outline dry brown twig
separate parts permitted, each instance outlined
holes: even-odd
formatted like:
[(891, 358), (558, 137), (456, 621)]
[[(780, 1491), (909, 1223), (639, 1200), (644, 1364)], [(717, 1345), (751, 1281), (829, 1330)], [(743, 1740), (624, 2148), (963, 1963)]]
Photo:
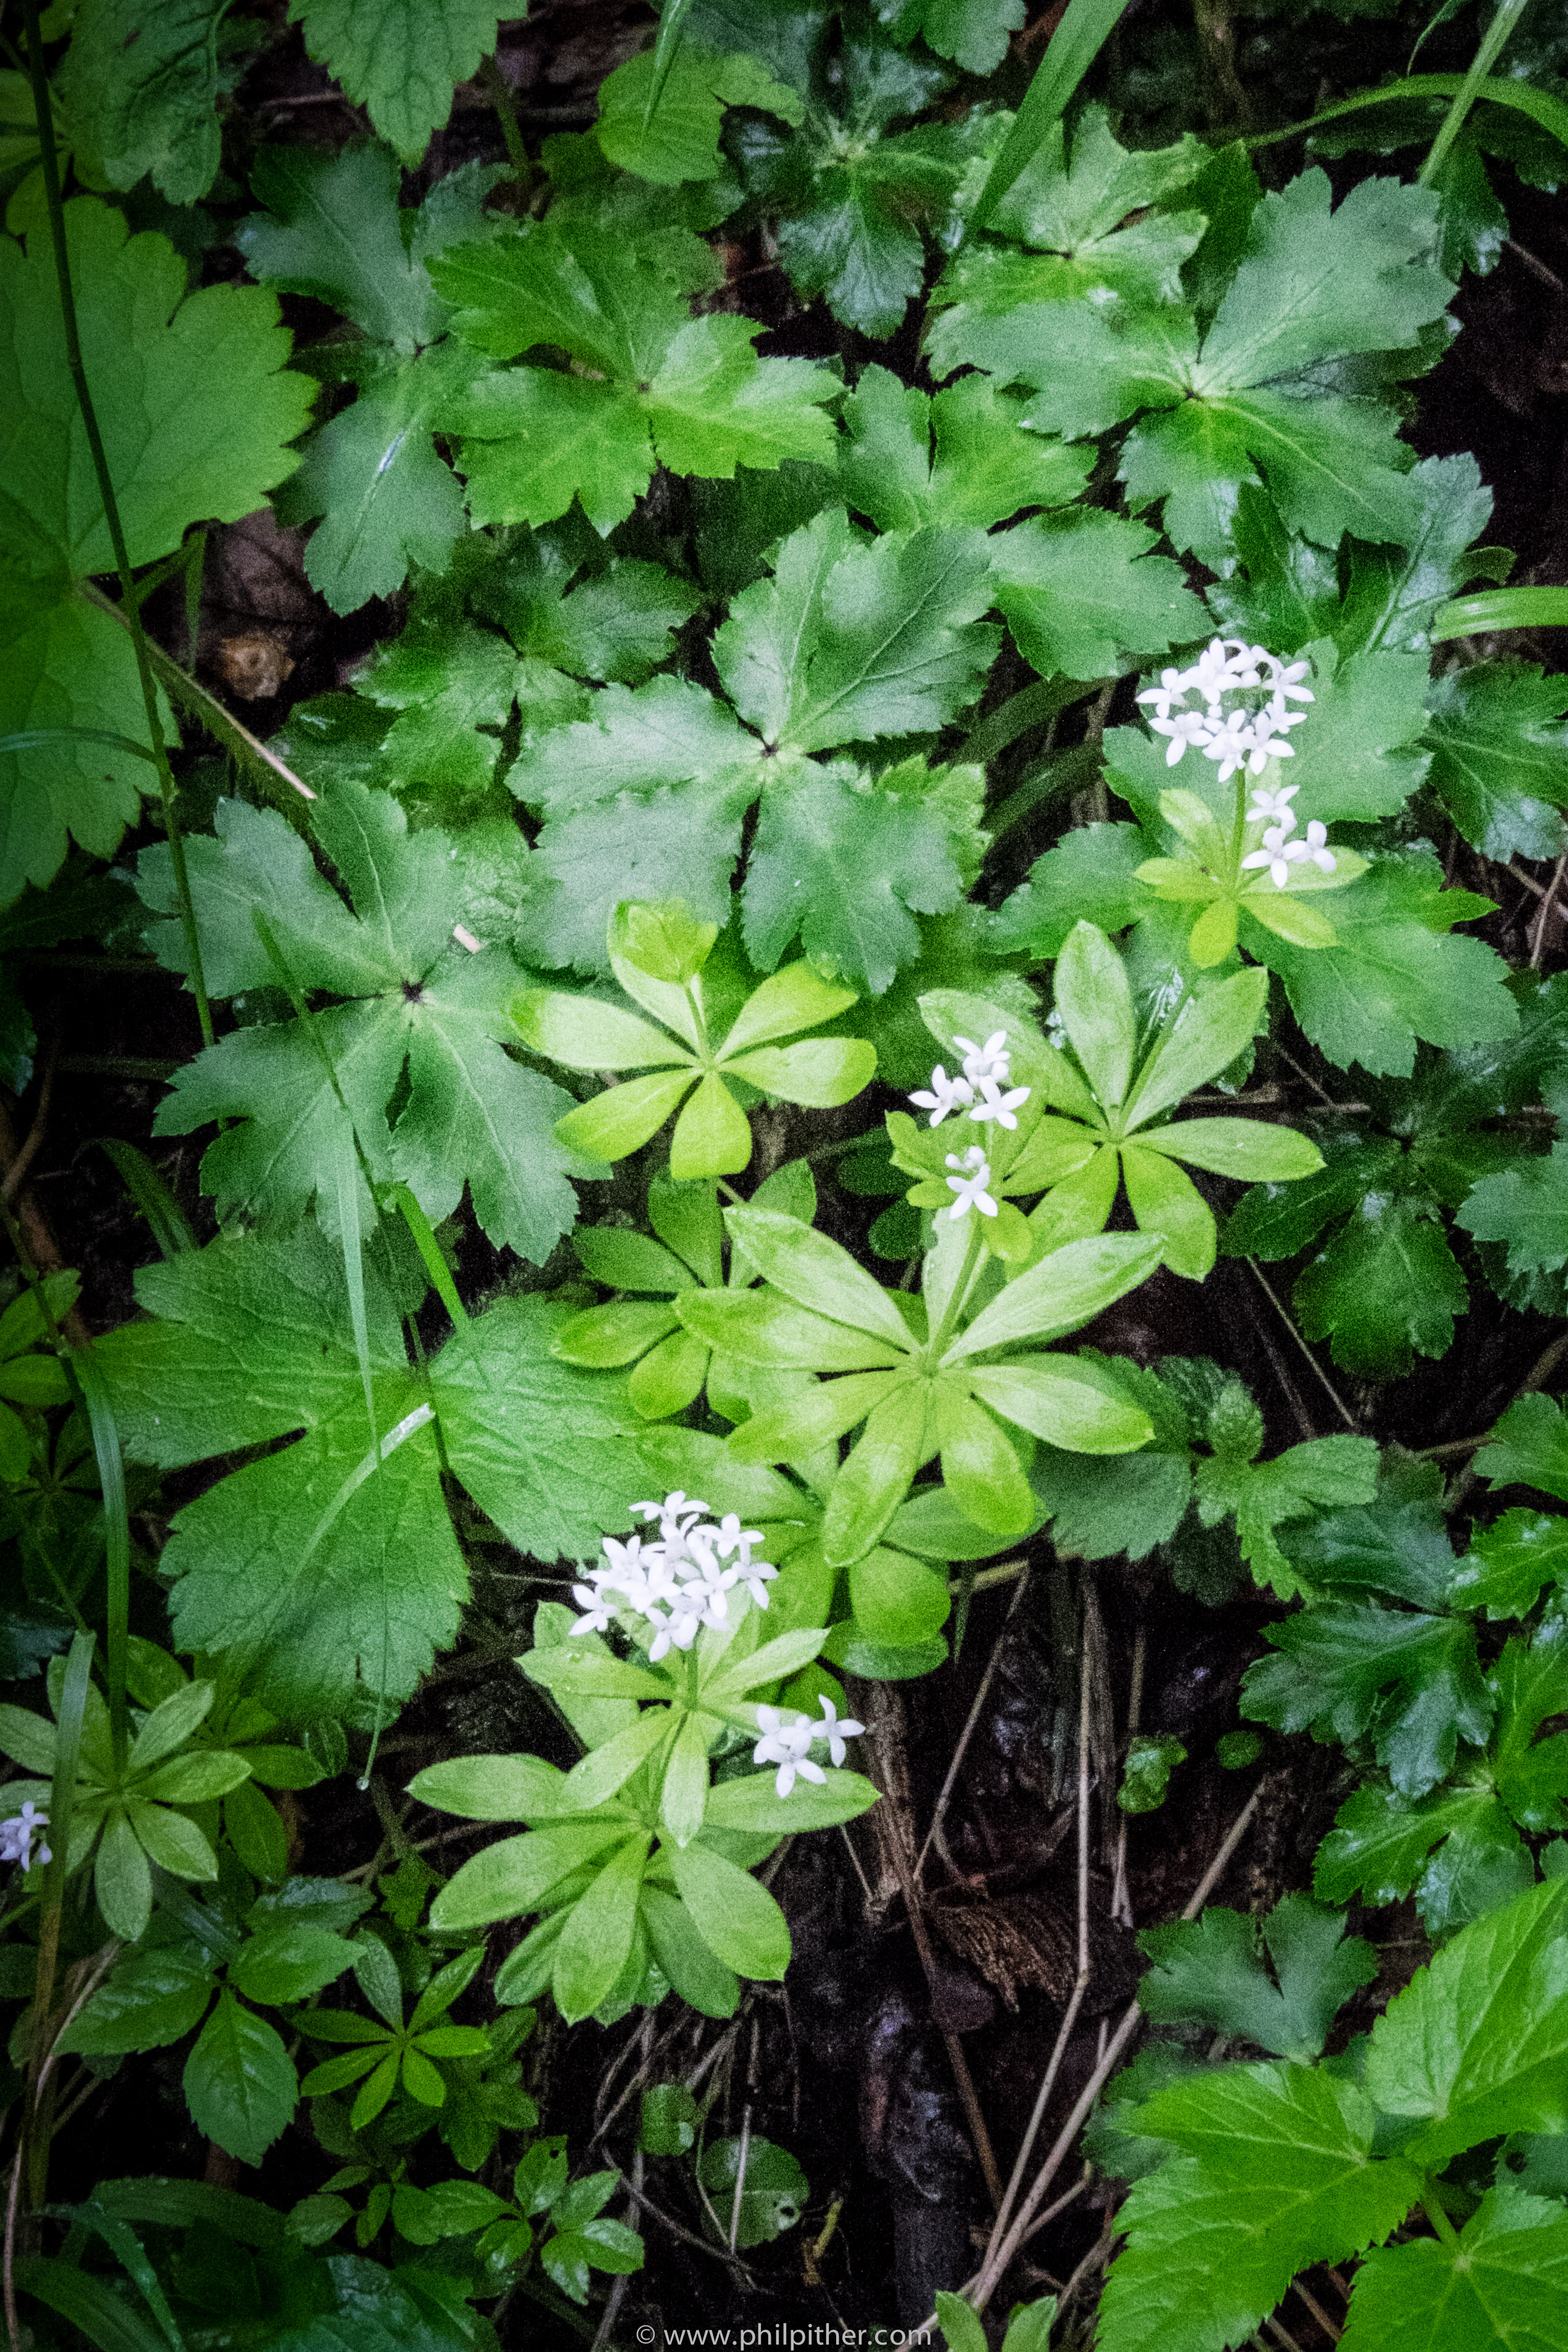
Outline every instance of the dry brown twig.
[[(983, 2312), (1019, 2249), (1044, 2217), (1040, 2212), (1045, 2195), (1142, 2019), (1141, 2006), (1135, 1998), (1109, 2038), (1101, 2057), (1040, 2169), (1028, 2196), (1002, 2239), (988, 2250), (979, 2271), (961, 2290), (975, 2310)], [(1238, 1849), (1258, 1810), (1263, 1790), (1259, 1785), (1226, 1834), (1181, 1916), (1185, 1921), (1197, 1917)], [(909, 2336), (912, 2342), (928, 2336), (940, 2324), (934, 2312)]]

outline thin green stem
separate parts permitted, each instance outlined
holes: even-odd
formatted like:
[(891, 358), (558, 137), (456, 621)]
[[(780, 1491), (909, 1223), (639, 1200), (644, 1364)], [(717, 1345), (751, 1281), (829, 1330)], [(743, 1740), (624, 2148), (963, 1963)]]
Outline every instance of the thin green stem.
[(1433, 2185), (1429, 2181), (1424, 2188), (1421, 2198), (1422, 2207), (1439, 2239), (1448, 2246), (1454, 2247), (1458, 2244), (1458, 2234), (1443, 2208)]
[(61, 310), (66, 355), (101, 499), (131, 638), (149, 736), (158, 776), (173, 874), (190, 961), (190, 976), (204, 1044), (213, 1044), (214, 1031), (202, 961), (198, 931), (175, 804), (176, 791), (158, 709), (157, 696), (123, 528), (83, 361), (70, 269), (51, 108), (37, 0), (23, 0), (26, 53)]
[(936, 1333), (928, 1344), (928, 1360), (932, 1365), (938, 1363), (956, 1326), (958, 1316), (972, 1282), (984, 1245), (984, 1233), (977, 1209), (961, 1270)]
[(513, 95), (493, 56), (481, 61), (478, 77), (495, 110), (510, 163), (520, 191), (524, 190), (532, 175), (533, 166), (523, 140)]
[(1416, 178), (1418, 186), (1428, 186), (1435, 180), (1473, 107), (1496, 58), (1531, 0), (1500, 0), (1461, 87), (1455, 96)]

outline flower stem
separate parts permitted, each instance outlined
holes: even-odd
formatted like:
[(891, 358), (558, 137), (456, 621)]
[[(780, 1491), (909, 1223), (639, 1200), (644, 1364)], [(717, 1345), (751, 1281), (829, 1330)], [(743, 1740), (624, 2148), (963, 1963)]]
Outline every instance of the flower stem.
[(938, 1362), (952, 1334), (965, 1298), (971, 1285), (984, 1245), (984, 1234), (977, 1209), (961, 1271), (936, 1333), (929, 1341), (928, 1357), (933, 1367)]

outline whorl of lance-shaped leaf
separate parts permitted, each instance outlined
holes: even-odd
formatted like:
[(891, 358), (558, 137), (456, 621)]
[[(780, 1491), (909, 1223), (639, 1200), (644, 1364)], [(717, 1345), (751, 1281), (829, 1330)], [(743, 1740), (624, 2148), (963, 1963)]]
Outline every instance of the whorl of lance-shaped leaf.
[(962, 1512), (982, 1528), (1007, 1535), (1030, 1525), (1035, 1507), (1004, 1421), (1072, 1451), (1108, 1454), (1136, 1449), (1153, 1433), (1145, 1414), (1092, 1365), (1019, 1349), (1064, 1336), (1148, 1276), (1163, 1253), (1159, 1238), (1122, 1234), (1078, 1244), (1044, 1260), (986, 1302), (987, 1284), (946, 1261), (965, 1244), (956, 1228), (928, 1261), (925, 1301), (885, 1290), (835, 1243), (795, 1219), (745, 1206), (727, 1212), (727, 1227), (765, 1276), (760, 1291), (687, 1293), (678, 1304), (685, 1328), (748, 1362), (841, 1373), (742, 1422), (727, 1444), (739, 1461), (785, 1461), (808, 1454), (865, 1424), (835, 1481), (823, 1524), (828, 1560), (847, 1565), (868, 1551), (886, 1528), (924, 1462), (939, 1453), (945, 1481)]

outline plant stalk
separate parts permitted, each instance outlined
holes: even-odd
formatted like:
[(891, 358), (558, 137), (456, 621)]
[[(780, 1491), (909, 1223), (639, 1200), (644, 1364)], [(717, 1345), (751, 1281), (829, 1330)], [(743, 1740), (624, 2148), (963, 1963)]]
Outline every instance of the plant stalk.
[(123, 527), (83, 361), (70, 268), (50, 99), (44, 60), (37, 0), (23, 0), (27, 62), (61, 310), (66, 355), (104, 510), (134, 654), (151, 746), (157, 772), (174, 879), (190, 959), (190, 976), (204, 1045), (214, 1043), (214, 1031), (181, 830), (176, 811), (176, 790), (157, 706), (157, 696)]

